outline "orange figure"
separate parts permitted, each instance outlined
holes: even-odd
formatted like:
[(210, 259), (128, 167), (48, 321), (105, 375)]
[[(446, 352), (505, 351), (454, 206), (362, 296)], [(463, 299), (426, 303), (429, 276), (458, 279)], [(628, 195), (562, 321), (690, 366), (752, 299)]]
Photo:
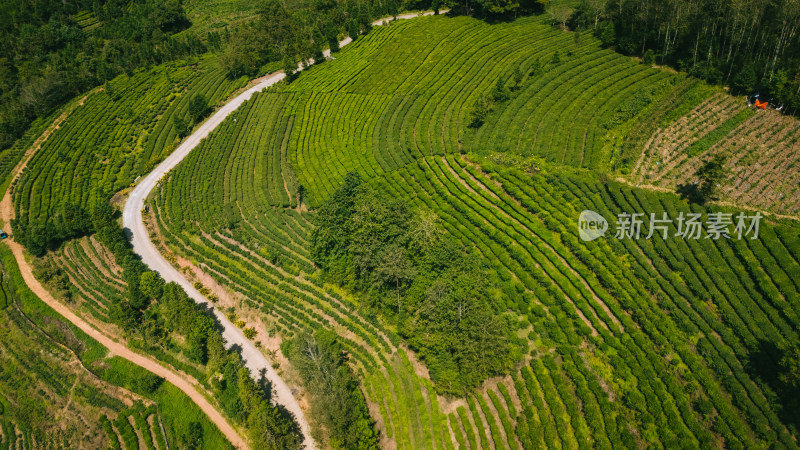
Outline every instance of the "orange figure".
[(766, 110), (767, 105), (768, 107), (768, 102), (762, 102), (758, 99), (756, 99), (755, 106), (763, 110)]

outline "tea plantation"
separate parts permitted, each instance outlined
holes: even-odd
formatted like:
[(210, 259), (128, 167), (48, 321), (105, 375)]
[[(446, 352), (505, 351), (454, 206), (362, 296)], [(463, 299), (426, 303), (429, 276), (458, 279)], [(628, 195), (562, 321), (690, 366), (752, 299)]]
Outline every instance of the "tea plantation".
[[(685, 74), (648, 65), (605, 48), (594, 36), (563, 31), (545, 14), (492, 24), (469, 17), (438, 15), (378, 26), (326, 60), (250, 98), (158, 183), (144, 212), (155, 245), (219, 308), (273, 357), (283, 374), (294, 375), (290, 360), (280, 359), (280, 342), (331, 329), (359, 383), (383, 448), (415, 448), (798, 448), (796, 391), (778, 376), (786, 350), (800, 339), (800, 226), (793, 217), (763, 216), (758, 239), (690, 239), (678, 236), (677, 222), (666, 227), (667, 237), (581, 240), (576, 226), (580, 211), (593, 210), (611, 221), (622, 213), (645, 213), (641, 230), (649, 230), (651, 212), (659, 216), (767, 211), (796, 212), (796, 119), (758, 116), (739, 99)], [(39, 237), (69, 221), (70, 204), (89, 214), (105, 201), (120, 202), (126, 190), (172, 152), (191, 126), (247, 82), (226, 77), (213, 55), (122, 75), (65, 108), (64, 120), (33, 156), (13, 188), (14, 232)], [(403, 315), (401, 277), (396, 275), (396, 310), (374, 300), (395, 292), (364, 287), (362, 268), (320, 269), (313, 231), (354, 174), (387, 205), (431, 219), (430, 233), (446, 237), (478, 262), (494, 317), (504, 319), (515, 358), (513, 367), (456, 393), (443, 384), (447, 370), (431, 364), (409, 337), (421, 314)], [(49, 286), (96, 325), (114, 322), (113, 307), (123, 301), (130, 283), (107, 247), (94, 235), (65, 242), (43, 241), (39, 263), (49, 269)], [(730, 167), (739, 167), (728, 202), (698, 205), (674, 193), (709, 156), (731, 151)], [(137, 432), (148, 448), (163, 448), (153, 409), (115, 409), (101, 421), (112, 448), (133, 447)], [(220, 393), (219, 369), (185, 357), (182, 339), (151, 347), (147, 330), (141, 330), (141, 346)], [(0, 176), (8, 173), (56, 116), (38, 123), (0, 158)], [(785, 166), (788, 181), (779, 186), (761, 175), (755, 152), (766, 149), (771, 170)], [(778, 131), (763, 147), (750, 146), (754, 128), (765, 124)], [(13, 430), (0, 414), (0, 444), (14, 448)], [(230, 417), (239, 418), (238, 397), (220, 400)], [(323, 444), (331, 442), (311, 417)], [(205, 101), (204, 113), (197, 115), (196, 98)], [(60, 393), (68, 389), (63, 380), (55, 384)]]
[[(338, 331), (360, 373), (384, 440), (403, 448), (487, 448), (754, 447), (773, 446), (796, 448), (796, 413), (782, 406), (781, 387), (767, 374), (777, 366), (783, 346), (797, 341), (800, 300), (800, 227), (793, 221), (768, 219), (757, 239), (609, 239), (581, 242), (575, 227), (580, 210), (591, 209), (611, 219), (621, 212), (711, 213), (721, 207), (690, 204), (676, 195), (633, 188), (599, 175), (629, 163), (631, 139), (652, 134), (652, 116), (671, 124), (711, 97), (715, 91), (681, 75), (649, 67), (604, 49), (591, 37), (576, 38), (533, 17), (495, 25), (464, 17), (431, 17), (381, 27), (293, 81), (258, 95), (238, 110), (162, 181), (150, 205), (166, 253), (183, 257), (241, 298), (241, 306), (272, 316), (284, 336), (325, 326)], [(434, 212), (446, 233), (475, 250), (490, 265), (491, 294), (498, 312), (513, 313), (527, 355), (506, 375), (456, 397), (442, 395), (402, 343), (392, 320), (385, 321), (316, 274), (308, 243), (316, 213), (352, 170), (358, 172), (369, 186), (389, 199), (403, 199), (416, 209)], [(476, 108), (482, 101), (489, 110), (475, 124)]]

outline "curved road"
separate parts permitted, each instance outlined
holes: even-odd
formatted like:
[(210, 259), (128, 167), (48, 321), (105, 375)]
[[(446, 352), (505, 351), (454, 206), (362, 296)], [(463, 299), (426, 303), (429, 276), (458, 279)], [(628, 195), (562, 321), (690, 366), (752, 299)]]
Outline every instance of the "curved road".
[[(31, 266), (26, 259), (23, 247), (10, 237), (3, 241), (11, 249), (25, 283), (36, 296), (75, 326), (107, 348), (111, 356), (115, 355), (127, 360), (163, 378), (184, 392), (209, 418), (232, 444), (236, 449), (248, 449), (247, 444), (237, 431), (208, 400), (198, 389), (196, 380), (186, 374), (174, 371), (150, 357), (136, 353), (123, 344), (116, 341), (95, 328), (50, 294), (34, 276)], [(76, 107), (83, 105), (84, 97), (77, 105), (70, 108), (57, 118), (31, 146), (12, 172), (11, 179), (16, 180), (32, 156)], [(0, 207), (0, 218), (7, 227), (14, 216), (11, 192), (11, 186), (4, 192)]]
[[(134, 250), (151, 269), (160, 273), (167, 282), (175, 282), (182, 286), (190, 297), (199, 303), (212, 306), (204, 296), (173, 266), (165, 259), (151, 241), (142, 217), (144, 201), (160, 179), (178, 164), (232, 112), (258, 92), (285, 78), (285, 73), (279, 72), (267, 77), (228, 102), (203, 123), (172, 153), (148, 175), (141, 179), (131, 192), (124, 208), (122, 225), (132, 231), (132, 242)], [(309, 426), (299, 405), (288, 386), (272, 367), (269, 361), (242, 332), (221, 313), (213, 308), (216, 318), (223, 327), (223, 336), (229, 346), (236, 345), (240, 348), (247, 367), (255, 378), (262, 370), (266, 370), (266, 378), (272, 383), (275, 393), (274, 400), (294, 414), (305, 439), (306, 448), (316, 448), (310, 433)], [(416, 17), (422, 14), (397, 15), (397, 19), (404, 19)], [(347, 38), (340, 43), (341, 47), (351, 42), (351, 38)], [(373, 22), (373, 26), (377, 26), (389, 19), (384, 19)], [(430, 15), (434, 12), (426, 12), (421, 15)], [(329, 50), (323, 54), (330, 56)], [(301, 65), (297, 70), (303, 70)]]

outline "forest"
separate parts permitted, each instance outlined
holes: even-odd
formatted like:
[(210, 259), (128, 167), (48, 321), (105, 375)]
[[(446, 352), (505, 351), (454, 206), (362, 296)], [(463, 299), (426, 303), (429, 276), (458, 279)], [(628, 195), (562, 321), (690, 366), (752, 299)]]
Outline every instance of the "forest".
[(733, 93), (751, 96), (758, 93), (763, 98), (792, 114), (800, 114), (800, 3), (796, 0), (607, 0), (583, 0), (565, 22), (570, 28), (577, 31), (591, 31), (601, 39), (603, 44), (627, 55), (642, 57), (646, 63), (668, 65), (714, 84), (731, 86)]
[(45, 117), (70, 99), (121, 74), (131, 75), (135, 70), (212, 51), (220, 54), (220, 62), (232, 78), (256, 74), (265, 63), (283, 61), (285, 66), (293, 68), (297, 61), (312, 58), (329, 46), (337, 47), (337, 36), (348, 34), (356, 36), (369, 28), (369, 23), (377, 17), (394, 14), (403, 9), (426, 9), (430, 4), (429, 0), (395, 1), (360, 0), (344, 2), (317, 0), (309, 5), (271, 0), (261, 0), (255, 17), (233, 27), (200, 35), (191, 32), (191, 25), (181, 0), (127, 0), (77, 1), (38, 0), (3, 2), (0, 6), (0, 105), (0, 150), (10, 147), (28, 128), (33, 120)]
[(388, 200), (362, 182), (360, 175), (350, 171), (340, 187), (319, 209), (316, 228), (311, 233), (310, 253), (313, 259), (325, 272), (325, 278), (360, 293), (367, 305), (392, 316), (399, 332), (425, 361), (440, 393), (462, 394), (489, 377), (507, 373), (520, 357), (522, 347), (510, 330), (516, 330), (513, 317), (499, 314), (499, 305), (490, 295), (485, 263), (477, 253), (447, 235), (433, 212), (413, 210), (402, 200)]
[(365, 450), (378, 448), (378, 436), (374, 428), (374, 421), (370, 416), (364, 396), (360, 389), (356, 375), (348, 364), (348, 357), (336, 334), (328, 330), (317, 330), (314, 334), (302, 333), (289, 340), (284, 340), (281, 345), (281, 349), (301, 375), (305, 386), (311, 393), (310, 399), (313, 416), (326, 430), (328, 436), (317, 436), (318, 440), (327, 444), (326, 448), (339, 449), (354, 449)]
[[(83, 92), (123, 73), (130, 73), (137, 68), (207, 51), (205, 45), (198, 39), (190, 35), (173, 39), (172, 35), (190, 26), (179, 0), (94, 1), (84, 0), (65, 2), (53, 0), (3, 2), (0, 8), (0, 87), (0, 150), (8, 147), (25, 131), (33, 119), (46, 116), (61, 104)], [(91, 16), (92, 26), (83, 25), (76, 20), (78, 13)]]

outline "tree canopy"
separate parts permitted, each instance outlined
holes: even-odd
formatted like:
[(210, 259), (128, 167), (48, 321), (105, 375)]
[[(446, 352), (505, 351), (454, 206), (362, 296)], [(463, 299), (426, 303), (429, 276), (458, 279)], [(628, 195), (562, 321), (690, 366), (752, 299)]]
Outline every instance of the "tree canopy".
[(282, 350), (300, 374), (306, 388), (311, 393), (310, 400), (314, 417), (324, 428), (327, 433), (322, 440), (327, 448), (342, 449), (377, 449), (377, 435), (365, 400), (356, 377), (347, 364), (347, 356), (335, 333), (325, 330), (319, 330), (313, 334), (302, 333), (289, 340), (285, 340), (282, 345)]
[[(33, 119), (46, 116), (65, 101), (120, 74), (132, 71), (137, 68), (205, 51), (205, 46), (199, 39), (189, 34), (176, 39), (171, 36), (190, 25), (179, 0), (114, 0), (96, 1), (82, 0), (66, 2), (54, 0), (11, 0), (0, 4), (0, 85), (0, 149), (8, 148), (25, 130)], [(79, 13), (95, 22), (91, 27), (78, 22)]]
[(657, 64), (668, 64), (712, 83), (729, 85), (738, 93), (751, 95), (756, 92), (794, 114), (800, 113), (800, 34), (797, 29), (800, 22), (800, 0), (765, 1), (738, 0), (581, 0), (567, 23), (574, 30), (592, 30), (606, 44), (625, 54), (644, 57), (650, 53)]
[(348, 174), (340, 187), (318, 211), (317, 224), (311, 235), (311, 254), (328, 279), (348, 287), (361, 295), (365, 303), (393, 319), (400, 333), (428, 364), (432, 378), (441, 392), (457, 394), (477, 385), (488, 377), (505, 373), (519, 357), (519, 344), (513, 333), (518, 327), (513, 317), (502, 313), (496, 305), (502, 304), (491, 292), (488, 275), (482, 257), (447, 234), (437, 222), (438, 218), (431, 211), (414, 211), (401, 198), (386, 199), (362, 181), (359, 175), (353, 172)]

